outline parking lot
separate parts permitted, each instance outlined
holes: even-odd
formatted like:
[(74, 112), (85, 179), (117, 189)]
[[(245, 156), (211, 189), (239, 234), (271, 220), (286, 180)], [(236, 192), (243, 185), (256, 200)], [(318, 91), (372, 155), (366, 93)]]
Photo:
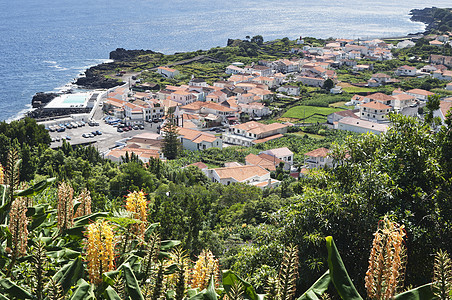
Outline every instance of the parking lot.
[[(151, 132), (156, 133), (160, 123), (149, 123), (145, 122), (144, 129), (133, 130), (125, 132), (117, 132), (117, 128), (107, 124), (102, 120), (98, 121), (99, 126), (90, 126), (87, 124), (84, 126), (65, 130), (64, 132), (49, 132), (52, 139), (60, 139), (60, 141), (51, 142), (51, 148), (57, 148), (62, 146), (62, 140), (64, 139), (72, 145), (82, 144), (86, 144), (90, 143), (97, 148), (99, 152), (104, 153), (114, 146), (116, 141), (147, 132)], [(87, 138), (81, 135), (91, 133), (94, 131), (99, 131), (103, 134)]]

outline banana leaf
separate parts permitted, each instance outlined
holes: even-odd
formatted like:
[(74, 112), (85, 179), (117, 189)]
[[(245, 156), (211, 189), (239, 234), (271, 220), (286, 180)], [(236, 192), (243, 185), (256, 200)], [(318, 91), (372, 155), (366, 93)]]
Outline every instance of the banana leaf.
[(109, 216), (109, 213), (107, 212), (96, 212), (98, 213), (93, 213), (89, 215), (87, 215), (80, 217), (74, 219), (74, 227), (82, 226), (87, 225), (93, 222), (98, 218), (105, 218)]
[(342, 299), (349, 300), (362, 300), (362, 298), (357, 291), (352, 282), (344, 265), (340, 255), (332, 237), (328, 236), (326, 239), (326, 243), (328, 251), (328, 259), (329, 271), (331, 279), (338, 293)]
[(53, 280), (61, 285), (63, 289), (64, 294), (83, 277), (83, 271), (84, 271), (81, 257), (79, 256), (74, 260), (70, 262), (64, 266), (53, 276)]
[(84, 279), (80, 279), (77, 283), (77, 287), (74, 293), (70, 299), (73, 300), (96, 300), (96, 297), (95, 297), (93, 285), (87, 283)]
[(181, 242), (177, 240), (164, 240), (166, 241), (161, 241), (161, 248), (160, 246), (161, 251), (167, 251), (180, 244)]
[(329, 269), (300, 297), (296, 300), (319, 300), (321, 295), (327, 290), (331, 280), (329, 273)]
[(218, 298), (216, 291), (215, 292), (214, 278), (215, 277), (211, 276), (208, 287), (199, 293), (188, 299), (191, 300), (217, 300)]
[(246, 299), (255, 300), (259, 300), (264, 299), (264, 295), (258, 294), (256, 292), (253, 286), (249, 283), (245, 281), (231, 271), (230, 270), (226, 270), (224, 271), (223, 272), (223, 285), (225, 292), (229, 293), (231, 286), (233, 286), (235, 282), (240, 282), (243, 286), (245, 290), (245, 294), (244, 295)]
[(49, 178), (41, 181), (37, 183), (31, 187), (24, 190), (16, 191), (14, 194), (15, 197), (30, 197), (38, 195), (40, 193), (56, 180), (55, 176), (54, 178)]
[(130, 298), (136, 300), (144, 300), (144, 298), (141, 292), (141, 290), (137, 280), (129, 264), (130, 263), (126, 263), (122, 265), (122, 270), (124, 273), (125, 287)]
[(120, 275), (121, 271), (121, 268), (118, 268), (115, 270), (103, 273), (102, 276), (103, 282), (111, 286), (114, 286), (115, 282), (115, 277), (119, 275), (118, 274)]
[(0, 279), (0, 291), (3, 293), (8, 294), (11, 298), (20, 299), (32, 299), (33, 297), (31, 293), (17, 285), (9, 279), (7, 278), (2, 278), (4, 279)]
[(111, 286), (108, 286), (105, 291), (104, 293), (104, 297), (108, 300), (121, 300), (121, 298)]
[(10, 300), (10, 298), (8, 298), (5, 296), (1, 294), (0, 295), (0, 300)]
[(110, 214), (106, 212), (98, 212), (88, 215), (84, 216), (74, 219), (74, 223), (73, 227), (68, 229), (64, 231), (64, 234), (69, 235), (75, 237), (83, 238), (84, 236), (85, 226), (93, 222), (98, 218), (101, 218), (106, 217)]
[(160, 224), (161, 223), (153, 223), (149, 225), (145, 232), (145, 239), (147, 240), (149, 237)]
[(30, 230), (33, 230), (43, 223), (47, 218), (50, 212), (46, 212), (47, 204), (40, 204), (35, 206), (27, 208), (27, 214), (26, 212), (27, 217), (31, 217), (32, 218), (32, 222), (30, 226)]
[(433, 294), (432, 287), (433, 283), (429, 283), (413, 289), (407, 291), (403, 293), (399, 294), (394, 297), (394, 300), (415, 300), (432, 299), (436, 299), (437, 297)]
[(68, 259), (74, 259), (81, 255), (81, 253), (77, 251), (72, 250), (68, 248), (64, 248), (64, 249), (56, 251), (48, 251), (47, 254), (50, 257), (58, 259), (63, 259), (61, 258)]

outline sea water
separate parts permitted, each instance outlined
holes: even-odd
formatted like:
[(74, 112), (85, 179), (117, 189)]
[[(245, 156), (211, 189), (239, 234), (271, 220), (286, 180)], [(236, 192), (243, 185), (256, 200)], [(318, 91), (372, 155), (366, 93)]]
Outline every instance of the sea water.
[(129, 49), (149, 49), (166, 53), (206, 49), (218, 46), (225, 46), (228, 38), (243, 38), (260, 34), (267, 40), (285, 37), (294, 39), (300, 36), (355, 38), (365, 38), (399, 36), (424, 30), (424, 24), (411, 22), (408, 14), (411, 9), (435, 6), (440, 7), (450, 6), (450, 1), (438, 0), (401, 0), (397, 1), (367, 0), (319, 0), (315, 1), (301, 0), (257, 0), (193, 0), (189, 1), (173, 0), (78, 0), (22, 0), (12, 1), (0, 0), (0, 10), (0, 121), (17, 118), (30, 108), (31, 98), (37, 92), (57, 91), (67, 88), (70, 82), (88, 67), (102, 62), (108, 59), (109, 52), (119, 47)]

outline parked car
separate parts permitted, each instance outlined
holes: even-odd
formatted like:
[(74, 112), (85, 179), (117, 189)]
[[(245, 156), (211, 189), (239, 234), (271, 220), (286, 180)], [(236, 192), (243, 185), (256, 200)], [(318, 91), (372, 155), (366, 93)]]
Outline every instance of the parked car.
[(98, 130), (96, 132), (97, 135), (102, 135), (102, 132)]
[(118, 127), (117, 130), (117, 132), (123, 132), (123, 129)]
[(71, 140), (71, 137), (69, 136), (64, 137), (67, 139), (65, 140)]
[(96, 131), (92, 131), (91, 133), (94, 137), (95, 135), (96, 137), (97, 133)]
[(144, 125), (140, 125), (139, 128), (140, 130), (144, 130)]
[(61, 139), (60, 138), (60, 137), (57, 136), (55, 139), (58, 143)]

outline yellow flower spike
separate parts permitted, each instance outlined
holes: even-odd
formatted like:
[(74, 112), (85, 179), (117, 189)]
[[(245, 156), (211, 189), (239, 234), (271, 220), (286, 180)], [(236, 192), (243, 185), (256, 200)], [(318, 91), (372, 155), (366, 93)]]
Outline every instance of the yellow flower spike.
[(128, 194), (126, 200), (126, 210), (132, 213), (134, 218), (141, 221), (143, 223), (132, 225), (132, 230), (136, 235), (140, 237), (144, 237), (144, 233), (146, 229), (147, 225), (147, 203), (144, 191), (136, 191)]
[(28, 219), (26, 215), (27, 209), (26, 203), (24, 198), (20, 197), (14, 200), (11, 206), (9, 214), (9, 222), (8, 227), (11, 233), (12, 247), (11, 247), (14, 258), (18, 258), (25, 255), (27, 246), (28, 236), (28, 228), (27, 230), (28, 223)]
[(4, 182), (4, 170), (2, 165), (0, 163), (0, 184), (3, 184)]
[(75, 218), (91, 214), (91, 200), (90, 191), (85, 188), (86, 189), (83, 189), (78, 198), (79, 201), (81, 202), (77, 209), (76, 214), (75, 212), (74, 218)]
[(391, 299), (398, 289), (403, 283), (403, 279), (406, 262), (406, 251), (403, 243), (405, 235), (404, 226), (391, 221), (386, 217), (379, 222), (378, 228), (374, 235), (373, 245), (369, 259), (369, 267), (366, 273), (365, 283), (369, 299)]
[(199, 256), (192, 270), (190, 278), (191, 288), (200, 288), (201, 290), (207, 287), (210, 278), (213, 274), (216, 280), (214, 281), (218, 283), (219, 275), (219, 263), (210, 250), (203, 250)]
[(102, 283), (102, 273), (114, 270), (114, 239), (112, 226), (106, 221), (102, 220), (100, 220), (90, 224), (87, 229), (86, 256), (89, 276), (91, 283), (98, 285), (98, 284)]
[(73, 193), (74, 191), (68, 183), (64, 182), (59, 185), (58, 190), (58, 227), (61, 231), (72, 227), (73, 223)]

